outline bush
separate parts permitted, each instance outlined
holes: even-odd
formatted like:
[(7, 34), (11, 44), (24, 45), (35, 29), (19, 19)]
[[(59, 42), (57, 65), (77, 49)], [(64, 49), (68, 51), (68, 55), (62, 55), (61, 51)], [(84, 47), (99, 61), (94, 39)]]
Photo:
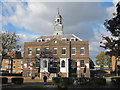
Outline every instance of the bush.
[(8, 82), (8, 78), (4, 77), (1, 77), (0, 79), (2, 80), (2, 84), (7, 84)]
[(23, 78), (13, 78), (11, 79), (12, 83), (17, 84), (22, 84), (23, 82)]
[(67, 87), (70, 83), (70, 81), (69, 83), (70, 79), (66, 77), (54, 77), (52, 78), (54, 85), (55, 83), (58, 87), (59, 88), (67, 88)]
[(22, 76), (22, 73), (2, 73), (2, 76)]
[(31, 77), (31, 79), (35, 79), (35, 77)]
[(120, 84), (120, 77), (115, 77), (111, 78), (111, 80), (112, 84), (116, 84), (116, 85)]
[(91, 84), (95, 84), (104, 85), (106, 84), (106, 79), (104, 78), (91, 78), (90, 81)]
[(78, 77), (74, 78), (73, 84), (78, 85), (86, 85), (90, 82), (90, 78), (83, 77), (81, 78), (76, 78)]

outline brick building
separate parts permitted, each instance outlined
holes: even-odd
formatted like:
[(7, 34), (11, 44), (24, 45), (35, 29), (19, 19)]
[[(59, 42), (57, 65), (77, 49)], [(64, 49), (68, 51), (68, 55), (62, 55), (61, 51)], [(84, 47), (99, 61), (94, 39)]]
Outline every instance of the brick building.
[[(2, 61), (2, 69), (1, 70), (3, 70), (3, 71), (8, 71), (9, 73), (11, 73), (11, 69), (12, 69), (12, 73), (22, 73), (23, 72), (23, 63), (24, 63), (24, 59), (3, 59), (3, 61)], [(12, 67), (12, 68), (11, 68)]]
[(7, 54), (2, 61), (2, 66), (1, 70), (6, 71), (8, 71), (9, 73), (13, 72), (11, 73), (22, 73), (23, 71), (23, 66), (24, 60), (21, 56), (21, 52), (19, 51), (13, 50), (15, 51), (8, 51)]
[(53, 35), (45, 35), (38, 38), (33, 42), (25, 42), (24, 45), (24, 59), (25, 59), (23, 75), (26, 76), (33, 76), (39, 74), (41, 79), (45, 74), (50, 78), (57, 76), (65, 77), (74, 76), (79, 77), (83, 76), (90, 77), (89, 64), (89, 45), (88, 41), (84, 41), (76, 36), (72, 34), (64, 34), (63, 32), (62, 17), (59, 13), (59, 9), (55, 18), (54, 32)]

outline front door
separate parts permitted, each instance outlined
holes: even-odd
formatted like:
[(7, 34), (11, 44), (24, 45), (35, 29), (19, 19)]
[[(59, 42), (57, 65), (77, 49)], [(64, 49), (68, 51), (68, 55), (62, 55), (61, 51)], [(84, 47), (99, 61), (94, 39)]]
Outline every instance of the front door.
[(77, 62), (76, 62), (72, 60), (71, 63), (71, 77), (77, 77)]

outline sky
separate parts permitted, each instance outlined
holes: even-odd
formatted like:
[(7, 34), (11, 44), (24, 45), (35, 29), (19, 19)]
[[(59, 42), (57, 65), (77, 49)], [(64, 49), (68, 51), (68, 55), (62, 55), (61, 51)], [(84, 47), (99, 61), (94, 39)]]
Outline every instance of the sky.
[(0, 2), (0, 31), (6, 31), (15, 32), (19, 35), (20, 39), (18, 43), (19, 44), (23, 47), (24, 46), (24, 42), (31, 42), (37, 38), (43, 35), (52, 35), (52, 34), (54, 30), (54, 24), (55, 16), (57, 13), (57, 8), (59, 8), (61, 14), (63, 19), (63, 26), (64, 26), (63, 30), (65, 34), (73, 34), (80, 38), (81, 39), (87, 41), (89, 41), (89, 55), (92, 60), (95, 61), (95, 57), (102, 51), (105, 50), (99, 47), (100, 43), (99, 43), (102, 39), (101, 33), (103, 35), (109, 35), (109, 32), (106, 31), (106, 29), (103, 24), (106, 19), (110, 19), (113, 17), (112, 15), (115, 11), (116, 13), (115, 8), (116, 2), (120, 1), (118, 0), (99, 0), (99, 2), (92, 0), (85, 0), (84, 2), (81, 0), (78, 3), (78, 0), (67, 0), (70, 2), (65, 2), (65, 0), (62, 2), (59, 1), (61, 0), (54, 1), (56, 0), (49, 0), (49, 2), (46, 0), (46, 2), (42, 2), (37, 0), (32, 1), (28, 0), (16, 0), (10, 1), (12, 2), (6, 0), (6, 2), (4, 1)]

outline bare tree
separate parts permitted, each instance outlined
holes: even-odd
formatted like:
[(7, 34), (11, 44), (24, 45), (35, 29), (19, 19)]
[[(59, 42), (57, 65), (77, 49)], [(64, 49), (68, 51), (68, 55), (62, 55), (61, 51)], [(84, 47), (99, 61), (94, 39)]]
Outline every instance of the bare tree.
[(0, 61), (0, 69), (1, 67), (2, 61), (5, 56), (7, 56), (7, 52), (13, 49), (16, 49), (17, 44), (16, 46), (16, 44), (19, 39), (19, 36), (15, 34), (17, 33), (12, 33), (7, 31), (3, 32), (0, 34), (0, 45), (1, 49), (0, 47), (0, 52), (2, 56), (1, 60)]

